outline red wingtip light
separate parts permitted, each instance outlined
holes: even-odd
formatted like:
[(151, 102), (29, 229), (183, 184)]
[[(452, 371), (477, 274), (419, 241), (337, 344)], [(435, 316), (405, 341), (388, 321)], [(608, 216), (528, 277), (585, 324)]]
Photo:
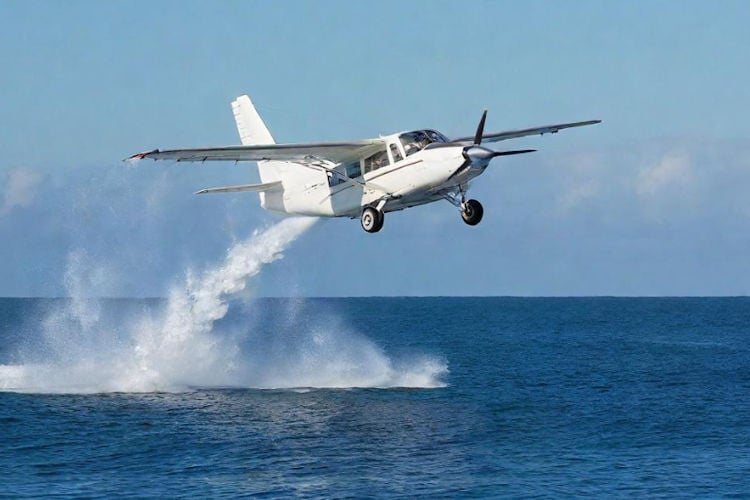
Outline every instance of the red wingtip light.
[(155, 153), (159, 151), (158, 149), (155, 149), (150, 151), (141, 153), (135, 154), (128, 158), (128, 160), (138, 160), (146, 158), (149, 154)]

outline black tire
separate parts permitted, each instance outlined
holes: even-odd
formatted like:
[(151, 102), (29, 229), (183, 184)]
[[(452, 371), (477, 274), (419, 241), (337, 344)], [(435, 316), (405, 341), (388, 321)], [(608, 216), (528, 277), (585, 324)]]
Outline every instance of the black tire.
[(482, 220), (483, 214), (483, 207), (479, 201), (471, 199), (465, 202), (462, 212), (461, 211), (462, 218), (466, 224), (473, 226), (478, 224)]
[(368, 207), (363, 210), (361, 217), (361, 225), (364, 230), (369, 233), (376, 233), (382, 229), (384, 222), (384, 213), (372, 207)]

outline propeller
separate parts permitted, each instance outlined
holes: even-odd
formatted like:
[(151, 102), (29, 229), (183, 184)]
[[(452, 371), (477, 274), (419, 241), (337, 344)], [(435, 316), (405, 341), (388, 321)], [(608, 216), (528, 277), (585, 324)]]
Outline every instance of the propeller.
[(483, 113), (476, 131), (474, 142), (475, 145), (480, 145), (482, 141), (484, 128), (486, 120), (488, 110), (486, 108)]
[(458, 175), (476, 163), (479, 164), (483, 163), (488, 164), (491, 159), (500, 156), (505, 156), (529, 153), (537, 151), (533, 149), (494, 151), (485, 147), (481, 147), (486, 119), (488, 111), (485, 108), (477, 128), (473, 144), (464, 148), (462, 153), (465, 159), (464, 163), (453, 173), (449, 176), (449, 180)]

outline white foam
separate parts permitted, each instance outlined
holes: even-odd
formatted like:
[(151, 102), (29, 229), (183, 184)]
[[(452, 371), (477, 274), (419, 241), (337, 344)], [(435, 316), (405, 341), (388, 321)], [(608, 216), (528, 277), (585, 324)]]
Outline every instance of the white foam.
[[(393, 387), (439, 387), (447, 370), (444, 362), (429, 357), (395, 362), (376, 344), (340, 322), (334, 315), (312, 323), (292, 301), (284, 313), (283, 332), (266, 330), (263, 325), (235, 334), (215, 330), (215, 322), (225, 317), (229, 307), (228, 300), (242, 292), (251, 278), (259, 273), (263, 267), (282, 257), (284, 249), (314, 224), (313, 218), (288, 218), (232, 246), (222, 263), (195, 276), (190, 274), (182, 286), (172, 288), (163, 310), (156, 314), (143, 314), (124, 325), (120, 319), (108, 317), (97, 301), (84, 298), (88, 272), (98, 279), (103, 275), (97, 267), (92, 274), (82, 262), (86, 254), (74, 253), (69, 261), (65, 279), (72, 299), (50, 312), (44, 322), (44, 348), (33, 353), (34, 362), (0, 366), (0, 391), (79, 393), (181, 391), (196, 387), (303, 388)], [(252, 345), (252, 349), (241, 349), (244, 344)]]

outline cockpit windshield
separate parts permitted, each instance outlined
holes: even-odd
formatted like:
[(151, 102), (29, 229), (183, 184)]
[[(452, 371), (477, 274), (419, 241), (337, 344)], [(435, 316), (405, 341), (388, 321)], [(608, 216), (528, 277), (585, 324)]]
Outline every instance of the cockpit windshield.
[(409, 132), (400, 135), (399, 138), (403, 146), (406, 156), (409, 156), (423, 149), (428, 145), (435, 142), (448, 142), (448, 139), (439, 132), (432, 130), (423, 130), (419, 131)]

